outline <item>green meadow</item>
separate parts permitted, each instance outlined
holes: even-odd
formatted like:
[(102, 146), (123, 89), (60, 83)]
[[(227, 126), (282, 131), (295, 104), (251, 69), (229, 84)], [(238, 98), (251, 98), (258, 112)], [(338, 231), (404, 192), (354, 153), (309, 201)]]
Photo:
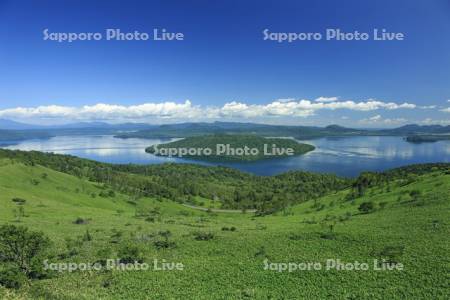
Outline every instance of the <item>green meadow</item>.
[[(99, 270), (63, 272), (49, 270), (40, 278), (19, 278), (20, 286), (7, 287), (5, 276), (0, 276), (0, 298), (7, 299), (325, 299), (450, 299), (448, 282), (450, 243), (449, 227), (450, 205), (450, 168), (429, 168), (409, 178), (393, 177), (388, 184), (378, 183), (367, 187), (363, 194), (354, 195), (354, 188), (350, 187), (282, 208), (272, 213), (258, 216), (245, 211), (222, 213), (191, 208), (168, 198), (146, 196), (137, 198), (113, 189), (106, 183), (90, 181), (86, 177), (66, 174), (37, 164), (24, 163), (21, 159), (2, 158), (0, 162), (0, 225), (26, 226), (29, 231), (41, 231), (52, 241), (46, 252), (48, 263), (103, 263), (108, 259), (130, 260), (149, 263), (149, 270)], [(344, 263), (367, 263), (369, 270), (339, 270), (325, 268), (327, 260), (338, 260)], [(323, 265), (321, 270), (281, 270), (288, 264), (317, 263)], [(155, 259), (159, 268), (165, 262), (183, 264), (182, 270), (154, 270)], [(374, 259), (392, 266), (403, 266), (403, 270), (374, 270)], [(220, 208), (215, 200), (197, 196), (196, 201), (205, 207)], [(0, 262), (0, 269), (5, 270), (8, 266)]]

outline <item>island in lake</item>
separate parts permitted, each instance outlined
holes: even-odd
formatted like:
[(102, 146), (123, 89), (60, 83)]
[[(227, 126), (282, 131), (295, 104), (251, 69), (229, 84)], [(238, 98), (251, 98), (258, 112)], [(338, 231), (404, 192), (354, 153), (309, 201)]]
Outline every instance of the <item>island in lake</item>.
[(300, 143), (292, 139), (282, 138), (269, 138), (253, 135), (234, 135), (219, 134), (212, 135), (189, 137), (184, 139), (163, 144), (155, 145), (146, 148), (146, 152), (159, 156), (178, 157), (208, 161), (240, 162), (245, 161), (249, 162), (261, 160), (300, 155), (304, 154), (315, 149), (312, 145)]
[(414, 135), (406, 137), (406, 141), (413, 143), (425, 143), (441, 141), (446, 140), (450, 140), (450, 135)]

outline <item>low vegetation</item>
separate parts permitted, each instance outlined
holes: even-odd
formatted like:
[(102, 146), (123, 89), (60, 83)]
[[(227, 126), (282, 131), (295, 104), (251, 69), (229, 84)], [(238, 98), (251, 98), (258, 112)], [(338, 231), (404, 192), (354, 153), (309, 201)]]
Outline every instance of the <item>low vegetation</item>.
[[(450, 202), (450, 164), (432, 164), (409, 166), (381, 173), (365, 173), (354, 180), (300, 172), (293, 172), (266, 179), (222, 168), (168, 165), (154, 167), (112, 166), (65, 156), (38, 153), (2, 152), (0, 165), (0, 299), (148, 299), (149, 295), (156, 299), (306, 299), (422, 299), (449, 299), (446, 261), (450, 247), (448, 213)], [(274, 197), (261, 198), (256, 204), (272, 208), (280, 195), (292, 194), (299, 198), (275, 210), (259, 209), (257, 213), (217, 213), (198, 210), (181, 205), (169, 193), (165, 196), (148, 188), (153, 183), (163, 189), (171, 187), (165, 177), (173, 177), (178, 185), (186, 187), (185, 181), (198, 180), (201, 187), (209, 179), (217, 186), (202, 198), (205, 203), (222, 202), (223, 198), (211, 196), (224, 195), (231, 184), (243, 184), (242, 192), (254, 190), (256, 195), (262, 195), (270, 188)], [(125, 262), (146, 262), (152, 267), (156, 259), (159, 263), (182, 262), (183, 271), (117, 271), (56, 271), (43, 269), (44, 263), (95, 263), (106, 265), (109, 259)], [(264, 269), (265, 262), (320, 262), (324, 264), (329, 259), (339, 259), (344, 262), (366, 262), (372, 267), (367, 271), (342, 271), (330, 270), (282, 272)], [(404, 264), (403, 271), (373, 271), (374, 259), (378, 267)], [(133, 194), (128, 183), (134, 188), (138, 182), (147, 193)], [(14, 211), (22, 207), (26, 214), (18, 222)], [(337, 183), (334, 189), (321, 188), (321, 184), (330, 184), (332, 178)], [(242, 194), (241, 202), (247, 201), (249, 196)], [(40, 183), (36, 185), (31, 181), (38, 178)], [(98, 196), (104, 190), (107, 196)]]

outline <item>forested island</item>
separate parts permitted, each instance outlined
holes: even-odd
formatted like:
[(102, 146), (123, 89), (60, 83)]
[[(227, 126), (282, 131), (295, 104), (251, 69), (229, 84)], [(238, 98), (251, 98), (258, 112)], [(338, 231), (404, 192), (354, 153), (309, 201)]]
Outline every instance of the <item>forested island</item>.
[(168, 143), (150, 146), (146, 148), (146, 152), (160, 156), (179, 157), (208, 161), (222, 161), (231, 162), (235, 161), (246, 162), (300, 155), (304, 154), (315, 149), (313, 145), (299, 143), (293, 139), (273, 138), (266, 138), (254, 135), (239, 135), (215, 134), (217, 135), (195, 136)]
[(413, 143), (427, 143), (441, 141), (446, 140), (450, 140), (450, 135), (414, 135), (406, 137), (406, 141)]

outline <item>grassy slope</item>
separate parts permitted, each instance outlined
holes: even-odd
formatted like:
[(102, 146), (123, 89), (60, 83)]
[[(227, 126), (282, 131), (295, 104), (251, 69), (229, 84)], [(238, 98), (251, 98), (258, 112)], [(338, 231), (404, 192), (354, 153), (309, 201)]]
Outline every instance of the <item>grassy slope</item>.
[[(344, 201), (345, 191), (324, 197), (315, 205), (309, 201), (277, 215), (254, 219), (250, 214), (210, 214), (189, 209), (169, 201), (158, 202), (152, 199), (141, 199), (139, 205), (161, 208), (161, 219), (153, 223), (134, 217), (135, 207), (127, 202), (128, 197), (118, 194), (113, 198), (90, 197), (91, 192), (97, 193), (102, 190), (93, 183), (37, 166), (32, 167), (0, 159), (0, 223), (15, 223), (12, 211), (16, 206), (10, 199), (17, 196), (26, 199), (25, 209), (27, 216), (20, 223), (48, 234), (55, 243), (55, 253), (66, 252), (64, 238), (82, 235), (88, 228), (93, 237), (92, 241), (83, 243), (77, 255), (64, 261), (94, 262), (98, 258), (97, 249), (109, 248), (114, 258), (119, 244), (111, 243), (115, 231), (123, 231), (122, 241), (132, 240), (141, 247), (148, 262), (156, 258), (182, 262), (185, 266), (185, 271), (159, 272), (155, 271), (139, 272), (82, 273), (62, 274), (50, 279), (33, 282), (32, 286), (18, 291), (7, 291), (0, 288), (0, 296), (30, 298), (35, 297), (69, 299), (149, 299), (183, 298), (188, 299), (206, 299), (327, 298), (415, 299), (419, 298), (442, 299), (450, 297), (446, 279), (450, 246), (449, 233), (450, 176), (435, 172), (421, 176), (412, 184), (402, 187), (392, 184), (390, 190), (376, 189), (354, 202)], [(371, 262), (385, 246), (403, 245), (406, 249), (400, 260), (405, 266), (405, 271), (378, 272), (372, 271), (302, 271), (281, 273), (263, 270), (263, 260), (267, 258), (273, 262), (293, 262), (324, 261), (329, 258), (339, 258), (343, 261)], [(318, 222), (328, 215), (340, 216), (348, 212), (353, 214), (350, 219), (335, 225), (336, 238), (329, 240), (319, 236), (327, 230)], [(152, 245), (159, 230), (171, 230), (177, 248), (158, 250)], [(387, 202), (386, 207), (368, 215), (357, 214), (358, 203), (371, 199), (377, 203)], [(215, 233), (215, 239), (208, 241), (195, 241), (191, 233), (199, 231)], [(421, 201), (412, 202), (407, 192), (416, 189), (422, 191)], [(72, 224), (77, 217), (91, 218), (87, 225)], [(222, 226), (236, 226), (237, 232), (221, 231)], [(149, 235), (149, 241), (135, 241), (141, 235)], [(41, 181), (37, 186), (32, 183), (33, 178)], [(47, 179), (40, 178), (42, 173), (48, 173)]]

